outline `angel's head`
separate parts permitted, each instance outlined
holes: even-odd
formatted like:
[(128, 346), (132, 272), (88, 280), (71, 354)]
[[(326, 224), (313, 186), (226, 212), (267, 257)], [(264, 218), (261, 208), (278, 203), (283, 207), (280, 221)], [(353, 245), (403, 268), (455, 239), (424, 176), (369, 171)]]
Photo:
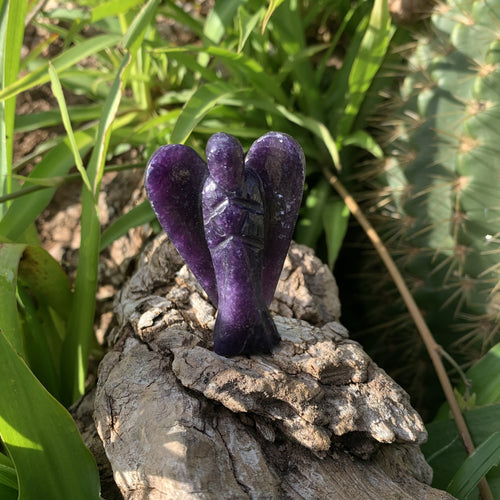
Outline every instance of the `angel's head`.
[(208, 168), (210, 175), (221, 188), (227, 191), (235, 191), (242, 185), (244, 176), (244, 154), (243, 149), (239, 141), (232, 136), (223, 132), (212, 135), (208, 141), (206, 149), (206, 153)]

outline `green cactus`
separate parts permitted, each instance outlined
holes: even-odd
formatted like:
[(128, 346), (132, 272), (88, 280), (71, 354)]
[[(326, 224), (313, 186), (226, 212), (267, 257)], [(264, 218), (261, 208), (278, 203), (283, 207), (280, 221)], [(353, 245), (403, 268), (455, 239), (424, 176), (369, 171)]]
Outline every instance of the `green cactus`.
[[(378, 199), (376, 225), (414, 294), (415, 298), (438, 342), (464, 363), (473, 361), (499, 340), (500, 312), (500, 0), (450, 0), (447, 6), (438, 6), (424, 34), (420, 33), (408, 64), (409, 73), (403, 82), (398, 103), (400, 121), (391, 119), (390, 136), (386, 146), (387, 157), (377, 180), (382, 184), (382, 199)], [(393, 339), (401, 347), (406, 335), (400, 331)], [(396, 324), (398, 318), (393, 308), (391, 314)], [(411, 355), (418, 357), (415, 349)], [(382, 342), (387, 346), (387, 337)]]

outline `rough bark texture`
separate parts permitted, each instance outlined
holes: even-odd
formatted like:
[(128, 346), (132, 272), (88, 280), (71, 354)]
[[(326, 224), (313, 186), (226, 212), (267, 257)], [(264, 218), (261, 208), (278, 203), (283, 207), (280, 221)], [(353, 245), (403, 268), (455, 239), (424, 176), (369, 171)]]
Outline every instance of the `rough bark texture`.
[(95, 400), (94, 420), (118, 485), (125, 499), (324, 499), (425, 499), (452, 498), (447, 494), (428, 487), (432, 474), (417, 446), (426, 439), (425, 430), (406, 393), (367, 357), (359, 344), (349, 339), (347, 330), (337, 321), (340, 311), (335, 280), (308, 248), (292, 244), (271, 309), (282, 340), (270, 355), (224, 358), (211, 351), (211, 330), (216, 312), (166, 237), (157, 238), (142, 256), (137, 271), (117, 298), (116, 311), (119, 326), (114, 337), (115, 348), (101, 362)]

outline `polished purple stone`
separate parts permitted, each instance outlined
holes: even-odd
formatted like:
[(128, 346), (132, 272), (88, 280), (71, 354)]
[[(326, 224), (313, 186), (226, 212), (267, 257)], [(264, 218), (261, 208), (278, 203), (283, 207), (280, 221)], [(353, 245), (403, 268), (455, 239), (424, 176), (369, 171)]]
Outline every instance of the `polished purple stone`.
[(155, 152), (147, 166), (145, 185), (149, 199), (162, 226), (203, 287), (218, 310), (214, 331), (214, 350), (219, 354), (227, 356), (270, 351), (280, 340), (268, 308), (274, 293), (294, 230), (303, 191), (305, 160), (302, 150), (294, 139), (284, 133), (270, 132), (253, 143), (245, 157), (240, 143), (233, 137), (224, 133), (215, 134), (208, 141), (206, 151), (208, 166), (194, 150), (182, 145), (167, 145)]

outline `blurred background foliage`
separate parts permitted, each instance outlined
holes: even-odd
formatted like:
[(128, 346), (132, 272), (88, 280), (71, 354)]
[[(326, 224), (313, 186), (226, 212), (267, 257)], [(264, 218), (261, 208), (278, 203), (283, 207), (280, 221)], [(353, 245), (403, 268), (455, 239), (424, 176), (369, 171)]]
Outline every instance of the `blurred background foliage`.
[[(415, 118), (421, 110), (413, 101), (425, 87), (417, 76), (432, 74), (433, 68), (411, 60), (431, 38), (450, 46), (458, 16), (484, 27), (473, 32), (477, 40), (498, 39), (498, 24), (485, 22), (474, 2), (456, 2), (424, 21), (429, 2), (421, 2), (415, 12), (404, 11), (391, 14), (386, 0), (268, 0), (228, 0), (181, 2), (164, 0), (81, 0), (73, 3), (27, 0), (0, 0), (0, 351), (0, 495), (4, 498), (35, 498), (43, 483), (47, 498), (99, 498), (99, 480), (96, 466), (67, 410), (91, 384), (96, 363), (106, 347), (96, 332), (96, 298), (103, 280), (103, 259), (114, 243), (141, 226), (158, 233), (159, 227), (143, 193), (112, 216), (102, 210), (102, 194), (120, 193), (122, 179), (132, 171), (140, 177), (150, 154), (165, 143), (186, 143), (202, 154), (208, 136), (222, 130), (237, 137), (246, 149), (258, 137), (273, 129), (288, 133), (301, 143), (307, 158), (306, 184), (295, 239), (313, 249), (335, 273), (340, 286), (344, 322), (375, 360), (409, 391), (415, 404), (429, 423), (430, 440), (424, 451), (435, 472), (435, 483), (461, 498), (473, 493), (480, 478), (498, 463), (498, 413), (500, 393), (497, 315), (468, 322), (488, 327), (488, 343), (477, 333), (467, 352), (450, 352), (458, 361), (450, 371), (478, 448), (477, 457), (466, 457), (446, 407), (439, 408), (444, 399), (428, 357), (405, 309), (391, 307), (399, 304), (396, 288), (344, 203), (327, 180), (334, 173), (350, 191), (377, 227), (401, 267), (416, 248), (412, 243), (393, 247), (394, 221), (408, 223), (404, 194), (415, 184), (401, 140), (426, 152), (444, 141), (431, 133), (415, 142)], [(48, 251), (43, 221), (58, 195), (81, 196), (80, 247), (72, 264)], [(430, 281), (426, 302), (453, 300), (456, 290), (441, 279)], [(425, 158), (417, 173), (419, 190), (409, 203), (430, 187), (437, 174), (426, 169)], [(423, 243), (426, 264), (420, 264), (419, 274), (436, 276), (430, 243)], [(453, 66), (453, 52), (422, 57), (446, 68)], [(435, 337), (453, 351), (453, 342), (444, 341), (439, 323), (448, 321), (438, 307)], [(494, 468), (487, 477), (492, 489), (500, 494), (500, 486)], [(500, 19), (500, 5), (491, 1), (490, 21)], [(423, 203), (414, 204), (412, 216), (430, 212)], [(38, 94), (46, 97), (46, 107), (30, 107)], [(34, 136), (34, 145), (26, 153), (18, 145)], [(499, 53), (495, 46), (485, 49), (484, 71), (490, 53)], [(451, 87), (461, 79), (448, 72), (446, 78)], [(459, 331), (456, 336), (470, 338), (472, 329)], [(462, 67), (471, 68), (473, 57), (468, 55)], [(411, 268), (406, 276), (412, 286), (415, 275)], [(438, 199), (456, 201), (451, 192)], [(437, 220), (423, 220), (422, 225), (438, 225)], [(496, 281), (489, 275), (490, 289), (496, 290)]]

